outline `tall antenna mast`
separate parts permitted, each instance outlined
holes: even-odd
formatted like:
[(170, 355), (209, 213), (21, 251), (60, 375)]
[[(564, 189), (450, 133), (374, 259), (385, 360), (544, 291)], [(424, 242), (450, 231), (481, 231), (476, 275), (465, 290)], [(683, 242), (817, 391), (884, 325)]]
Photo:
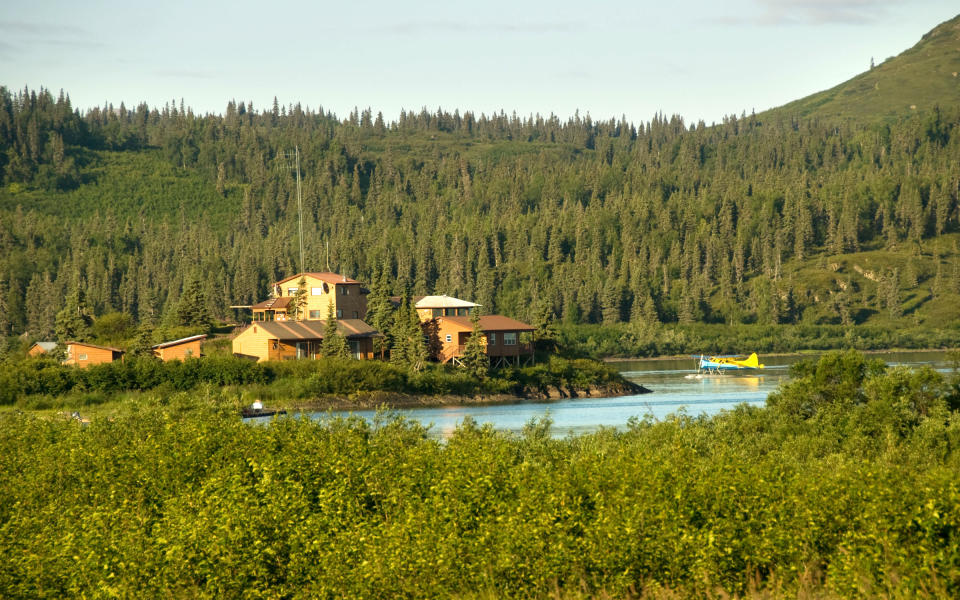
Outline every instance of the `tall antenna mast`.
[(305, 272), (304, 259), (303, 230), (302, 219), (302, 207), (301, 182), (299, 160), (299, 150), (298, 145), (295, 145), (297, 185), (298, 213), (300, 261), (300, 271), (301, 273)]
[(303, 235), (302, 195), (301, 186), (301, 177), (299, 159), (299, 146), (295, 144), (295, 153), (293, 157), (290, 156), (289, 152), (284, 152), (277, 155), (278, 168), (288, 172), (291, 167), (289, 160), (295, 158), (294, 166), (296, 170), (297, 198), (298, 208), (299, 254), (300, 252), (300, 273), (305, 272), (304, 246)]

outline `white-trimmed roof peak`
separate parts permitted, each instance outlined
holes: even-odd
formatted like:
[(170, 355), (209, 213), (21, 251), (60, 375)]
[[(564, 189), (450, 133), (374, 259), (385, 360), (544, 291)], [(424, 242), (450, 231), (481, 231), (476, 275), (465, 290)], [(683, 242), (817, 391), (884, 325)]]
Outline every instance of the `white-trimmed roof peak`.
[(472, 308), (482, 306), (475, 303), (444, 295), (437, 295), (433, 296), (426, 296), (416, 302), (415, 307), (418, 309), (443, 308)]

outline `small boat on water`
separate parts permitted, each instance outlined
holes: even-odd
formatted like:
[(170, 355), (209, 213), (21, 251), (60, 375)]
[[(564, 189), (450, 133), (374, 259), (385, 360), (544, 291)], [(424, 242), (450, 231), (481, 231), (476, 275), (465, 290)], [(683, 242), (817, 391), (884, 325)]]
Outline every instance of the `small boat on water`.
[(709, 373), (719, 373), (726, 371), (753, 369), (761, 369), (765, 366), (759, 363), (758, 355), (755, 352), (746, 357), (742, 355), (734, 355), (714, 356), (706, 357), (702, 355), (699, 356), (698, 371), (705, 371)]
[(249, 407), (241, 408), (241, 414), (243, 418), (267, 417), (277, 415), (285, 415), (287, 410), (279, 409), (272, 409), (264, 408), (261, 402), (256, 401)]

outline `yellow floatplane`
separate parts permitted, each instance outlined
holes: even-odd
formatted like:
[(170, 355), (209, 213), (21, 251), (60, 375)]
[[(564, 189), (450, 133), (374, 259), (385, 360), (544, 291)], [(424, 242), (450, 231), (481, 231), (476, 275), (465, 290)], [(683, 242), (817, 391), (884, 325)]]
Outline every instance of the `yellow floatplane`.
[(698, 371), (706, 371), (710, 373), (719, 373), (723, 371), (753, 369), (761, 369), (765, 366), (759, 363), (758, 355), (755, 352), (746, 357), (739, 355), (713, 356), (708, 357), (701, 355), (699, 356)]

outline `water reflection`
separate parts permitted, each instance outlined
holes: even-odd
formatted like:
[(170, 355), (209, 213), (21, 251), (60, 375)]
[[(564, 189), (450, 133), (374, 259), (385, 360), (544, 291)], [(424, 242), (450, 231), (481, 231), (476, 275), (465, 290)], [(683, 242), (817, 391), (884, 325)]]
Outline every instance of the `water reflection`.
[[(438, 437), (448, 437), (467, 415), (481, 424), (490, 423), (497, 429), (518, 432), (532, 419), (548, 417), (553, 420), (552, 433), (557, 437), (594, 431), (601, 427), (625, 428), (630, 417), (662, 419), (681, 410), (689, 415), (712, 415), (740, 404), (763, 406), (767, 396), (789, 377), (789, 365), (802, 358), (797, 356), (764, 356), (766, 368), (758, 372), (737, 372), (697, 377), (695, 359), (669, 359), (626, 361), (614, 364), (627, 378), (652, 390), (651, 394), (598, 399), (567, 399), (549, 402), (525, 402), (507, 405), (426, 408), (401, 411), (404, 416), (432, 425), (431, 432)], [(944, 352), (910, 352), (877, 354), (889, 364), (915, 366), (928, 364), (939, 370), (947, 370), (949, 366)], [(359, 411), (354, 413), (372, 420), (375, 411)], [(317, 420), (327, 418), (327, 412), (310, 415)]]

